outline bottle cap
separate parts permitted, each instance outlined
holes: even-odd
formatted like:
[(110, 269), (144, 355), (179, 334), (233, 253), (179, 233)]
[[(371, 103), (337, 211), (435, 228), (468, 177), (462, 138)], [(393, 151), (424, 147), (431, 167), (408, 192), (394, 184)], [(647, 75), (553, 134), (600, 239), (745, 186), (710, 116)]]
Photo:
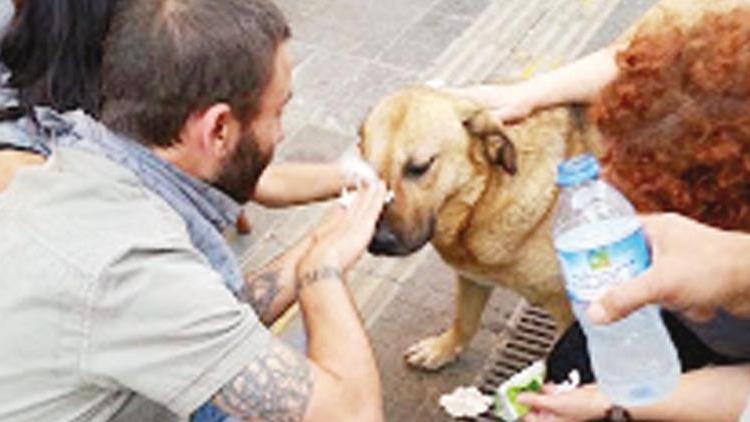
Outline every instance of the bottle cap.
[(562, 162), (558, 165), (557, 174), (557, 184), (562, 187), (568, 187), (577, 185), (581, 183), (595, 178), (599, 175), (600, 169), (598, 162), (594, 156), (590, 154), (582, 154)]

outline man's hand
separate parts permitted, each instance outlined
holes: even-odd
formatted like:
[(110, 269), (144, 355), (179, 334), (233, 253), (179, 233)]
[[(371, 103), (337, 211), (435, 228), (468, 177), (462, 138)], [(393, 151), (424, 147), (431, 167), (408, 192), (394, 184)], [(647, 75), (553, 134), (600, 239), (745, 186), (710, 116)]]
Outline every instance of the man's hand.
[(383, 182), (377, 182), (356, 193), (352, 193), (352, 202), (348, 208), (338, 205), (332, 209), (319, 227), (262, 269), (248, 276), (239, 296), (251, 305), (264, 323), (271, 324), (298, 299), (298, 294), (303, 284), (308, 284), (312, 280), (337, 280), (342, 278), (342, 272), (348, 269), (362, 254), (372, 235), (375, 223), (383, 206)]
[(612, 289), (588, 309), (589, 318), (596, 323), (609, 323), (620, 319), (643, 305), (656, 303), (673, 310), (681, 312), (690, 318), (701, 321), (711, 318), (718, 307), (738, 316), (750, 316), (750, 267), (747, 263), (750, 256), (750, 236), (741, 233), (724, 231), (707, 226), (675, 214), (661, 214), (642, 218), (645, 233), (650, 242), (652, 253), (652, 266), (637, 277)]
[(353, 194), (351, 202), (346, 206), (338, 204), (331, 210), (313, 234), (313, 244), (300, 264), (298, 271), (299, 276), (317, 271), (321, 271), (325, 268), (346, 271), (356, 262), (366, 249), (373, 235), (376, 223), (384, 205), (386, 190), (383, 182), (379, 181), (365, 186)]

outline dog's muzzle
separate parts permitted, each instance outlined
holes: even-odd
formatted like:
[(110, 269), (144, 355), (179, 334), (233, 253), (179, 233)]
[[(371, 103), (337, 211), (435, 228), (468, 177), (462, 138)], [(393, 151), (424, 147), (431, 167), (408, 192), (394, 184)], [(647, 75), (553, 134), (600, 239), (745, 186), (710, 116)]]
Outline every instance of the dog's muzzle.
[(401, 244), (394, 233), (390, 229), (383, 219), (380, 219), (376, 227), (375, 233), (368, 247), (368, 251), (372, 254), (377, 255), (395, 256), (404, 255), (406, 254), (402, 252), (398, 253), (403, 249)]
[(422, 248), (425, 244), (429, 242), (434, 231), (434, 221), (432, 221), (427, 232), (420, 236), (419, 240), (409, 245), (396, 235), (387, 222), (381, 217), (376, 227), (375, 233), (368, 247), (368, 251), (373, 255), (394, 256), (404, 256), (415, 252)]

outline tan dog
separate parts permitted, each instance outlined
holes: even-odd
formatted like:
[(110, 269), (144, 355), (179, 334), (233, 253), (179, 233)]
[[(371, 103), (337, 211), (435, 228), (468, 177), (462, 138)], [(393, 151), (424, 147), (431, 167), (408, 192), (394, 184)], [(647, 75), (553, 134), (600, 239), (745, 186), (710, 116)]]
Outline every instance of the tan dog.
[(385, 210), (370, 248), (376, 254), (405, 255), (416, 251), (430, 241), (445, 261), (457, 271), (458, 290), (452, 327), (441, 335), (421, 341), (407, 351), (407, 361), (416, 367), (436, 369), (454, 360), (477, 332), (482, 311), (494, 286), (505, 286), (519, 293), (532, 303), (543, 307), (551, 313), (561, 329), (567, 327), (572, 318), (551, 244), (550, 226), (557, 190), (555, 185), (556, 165), (564, 158), (583, 151), (584, 146), (573, 133), (573, 117), (570, 111), (562, 108), (540, 113), (517, 126), (503, 128), (474, 104), (428, 88), (410, 88), (386, 98), (374, 108), (366, 119), (361, 130), (360, 151), (395, 193), (395, 198)]

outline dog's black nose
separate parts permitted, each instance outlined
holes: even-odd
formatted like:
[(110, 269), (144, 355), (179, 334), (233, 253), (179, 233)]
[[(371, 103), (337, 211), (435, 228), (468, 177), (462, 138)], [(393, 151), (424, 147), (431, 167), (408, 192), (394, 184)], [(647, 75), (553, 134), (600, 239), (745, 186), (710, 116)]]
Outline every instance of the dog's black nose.
[(389, 229), (387, 224), (380, 220), (377, 225), (375, 233), (368, 247), (368, 251), (372, 254), (377, 255), (399, 255), (402, 248), (400, 243), (393, 232)]

